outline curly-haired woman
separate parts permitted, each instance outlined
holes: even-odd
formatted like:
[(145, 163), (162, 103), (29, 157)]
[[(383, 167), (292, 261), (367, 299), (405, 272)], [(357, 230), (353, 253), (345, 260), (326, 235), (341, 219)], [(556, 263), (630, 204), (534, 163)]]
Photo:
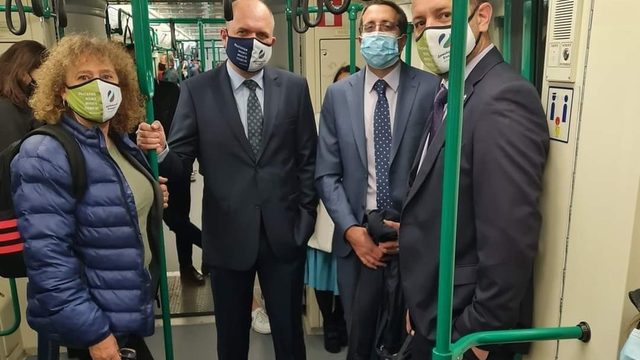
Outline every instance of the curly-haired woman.
[(27, 102), (33, 91), (35, 84), (32, 77), (34, 72), (41, 64), (46, 52), (46, 48), (38, 42), (30, 40), (26, 40), (15, 43), (0, 56), (0, 68), (4, 72), (0, 79), (0, 113), (2, 117), (0, 121), (0, 152), (14, 142), (20, 139), (37, 125), (34, 121)]
[(85, 159), (87, 184), (84, 197), (76, 199), (73, 194), (69, 161), (60, 143), (48, 136), (36, 135), (27, 138), (11, 165), (13, 198), (18, 218), (18, 228), (25, 242), (24, 252), (29, 281), (27, 315), (30, 326), (52, 342), (83, 350), (82, 359), (106, 360), (119, 359), (119, 347), (135, 348), (138, 360), (152, 357), (142, 338), (154, 332), (153, 299), (157, 289), (158, 269), (157, 245), (163, 207), (168, 197), (165, 189), (156, 182), (142, 153), (126, 136), (145, 116), (132, 58), (118, 44), (81, 36), (67, 36), (50, 53), (47, 59), (34, 75), (38, 85), (30, 102), (35, 118), (50, 124), (57, 124), (75, 138)]

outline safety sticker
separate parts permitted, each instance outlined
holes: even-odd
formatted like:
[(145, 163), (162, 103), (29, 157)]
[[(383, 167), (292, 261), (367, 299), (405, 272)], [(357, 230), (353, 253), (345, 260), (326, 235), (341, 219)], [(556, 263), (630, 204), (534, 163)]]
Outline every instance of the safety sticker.
[(569, 139), (573, 99), (573, 94), (574, 90), (569, 88), (551, 87), (549, 89), (547, 108), (547, 118), (550, 137), (553, 140), (568, 143)]

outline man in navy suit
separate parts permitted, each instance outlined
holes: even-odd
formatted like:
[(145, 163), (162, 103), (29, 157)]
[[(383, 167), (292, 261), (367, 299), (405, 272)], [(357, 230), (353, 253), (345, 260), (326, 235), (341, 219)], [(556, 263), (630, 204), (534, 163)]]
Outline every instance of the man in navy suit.
[(360, 28), (361, 53), (367, 63), (366, 68), (346, 79), (332, 85), (327, 90), (321, 112), (315, 186), (335, 225), (332, 251), (338, 256), (338, 283), (350, 336), (368, 331), (351, 321), (354, 309), (360, 305), (354, 303), (355, 290), (361, 271), (380, 272), (384, 255), (397, 252), (397, 242), (389, 242), (377, 246), (362, 225), (366, 211), (376, 209), (393, 209), (399, 212), (408, 190), (408, 177), (433, 101), (438, 82), (435, 76), (411, 67), (401, 61), (399, 56), (406, 42), (407, 17), (403, 10), (394, 2), (383, 0), (369, 2), (362, 14)]
[[(462, 130), (459, 197), (453, 297), (453, 340), (476, 331), (530, 327), (532, 316), (532, 275), (542, 217), (538, 207), (550, 138), (537, 90), (507, 64), (492, 43), (487, 32), (491, 21), (493, 10), (489, 0), (469, 0), (466, 78), (464, 88), (464, 118)], [(434, 104), (434, 109), (411, 174), (411, 188), (404, 205), (400, 225), (400, 270), (411, 322), (415, 330), (412, 359), (430, 359), (435, 340), (440, 230), (441, 222), (447, 90), (450, 47), (446, 45), (451, 34), (452, 0), (413, 0), (412, 9), (418, 51), (425, 65), (444, 78)], [(515, 352), (526, 351), (526, 345), (473, 348), (464, 359), (512, 360)]]
[(234, 19), (220, 33), (229, 58), (226, 64), (182, 83), (180, 99), (169, 137), (169, 145), (165, 147), (163, 130), (159, 124), (140, 126), (138, 133), (141, 148), (160, 150), (161, 170), (165, 177), (187, 176), (196, 157), (204, 180), (202, 244), (204, 264), (210, 269), (215, 307), (219, 360), (247, 360), (251, 317), (252, 291), (256, 272), (259, 278), (270, 322), (277, 359), (306, 359), (302, 323), (302, 297), (306, 244), (314, 230), (317, 200), (313, 182), (317, 139), (314, 115), (306, 80), (291, 73), (265, 66), (271, 56), (274, 25), (273, 15), (266, 5), (258, 0), (235, 0), (233, 4)]

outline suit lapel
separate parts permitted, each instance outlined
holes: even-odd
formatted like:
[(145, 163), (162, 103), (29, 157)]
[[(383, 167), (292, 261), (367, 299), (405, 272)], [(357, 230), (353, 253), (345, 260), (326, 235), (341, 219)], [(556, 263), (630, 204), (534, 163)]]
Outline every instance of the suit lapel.
[(349, 108), (351, 109), (351, 120), (354, 133), (354, 137), (359, 155), (363, 165), (366, 169), (367, 165), (366, 146), (364, 118), (364, 75), (365, 71), (362, 70), (348, 79), (352, 90), (351, 94), (356, 96), (347, 96)]
[(264, 115), (263, 132), (260, 150), (257, 156), (258, 162), (261, 157), (272, 133), (273, 132), (274, 124), (277, 120), (279, 106), (277, 104), (278, 94), (282, 95), (281, 90), (281, 84), (277, 75), (268, 68), (264, 68), (264, 73)]
[[(428, 149), (421, 167), (419, 164), (420, 159), (418, 159), (419, 170), (416, 175), (415, 179), (404, 204), (408, 203), (415, 194), (429, 174), (433, 168), (445, 143), (446, 133), (446, 118), (444, 123), (432, 141)], [(494, 48), (488, 52), (473, 70), (465, 82), (464, 99), (463, 106), (465, 106), (473, 94), (475, 85), (495, 66), (504, 61), (498, 50)]]
[[(221, 101), (218, 101), (218, 106), (215, 107), (216, 111), (222, 112), (224, 120), (231, 128), (232, 132), (243, 148), (252, 159), (255, 159), (254, 155), (247, 137), (238, 112), (238, 108), (233, 91), (229, 75), (226, 66), (220, 66), (215, 71), (216, 80), (214, 79), (213, 84), (221, 84)], [(216, 92), (214, 89), (214, 100)]]
[(402, 62), (401, 67), (400, 79), (397, 97), (395, 117), (392, 141), (392, 147), (390, 157), (390, 164), (392, 164), (403, 138), (411, 113), (416, 96), (419, 84), (415, 80), (413, 74), (410, 73), (410, 68)]

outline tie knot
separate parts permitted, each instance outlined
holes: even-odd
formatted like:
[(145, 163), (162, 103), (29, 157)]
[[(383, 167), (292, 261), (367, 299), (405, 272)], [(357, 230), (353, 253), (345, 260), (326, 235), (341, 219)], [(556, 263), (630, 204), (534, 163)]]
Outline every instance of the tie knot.
[(253, 92), (258, 88), (258, 84), (253, 80), (249, 79), (250, 80), (246, 80), (242, 83), (252, 92)]
[(377, 92), (378, 96), (386, 95), (386, 89), (388, 85), (385, 80), (379, 79), (374, 85), (374, 90)]
[(435, 97), (434, 104), (439, 107), (442, 107), (447, 103), (448, 89), (443, 85), (442, 84), (438, 92)]

